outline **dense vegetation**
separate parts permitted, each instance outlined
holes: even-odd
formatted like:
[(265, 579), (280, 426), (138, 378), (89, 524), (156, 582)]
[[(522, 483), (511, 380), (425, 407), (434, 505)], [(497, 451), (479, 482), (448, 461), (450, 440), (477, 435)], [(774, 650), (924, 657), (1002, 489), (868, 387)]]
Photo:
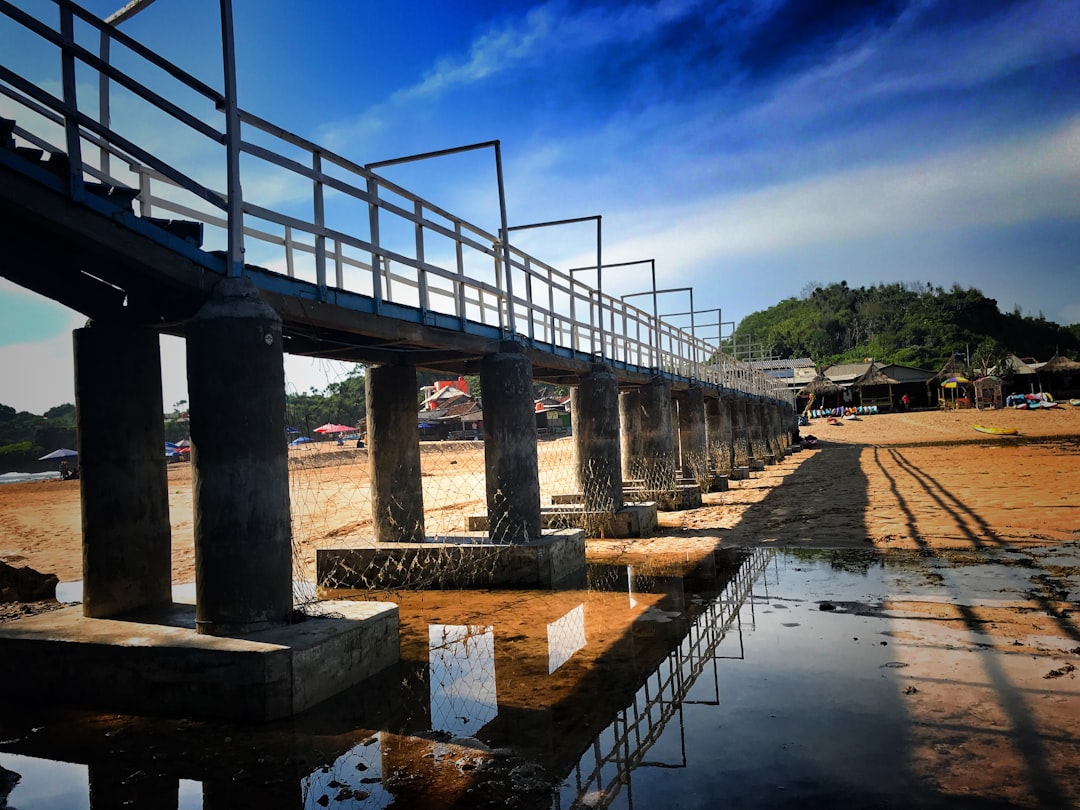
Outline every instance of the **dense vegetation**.
[[(956, 352), (992, 362), (1008, 354), (1046, 361), (1059, 352), (1075, 358), (1080, 351), (1080, 323), (1065, 328), (1042, 317), (1026, 316), (1018, 309), (1010, 313), (1000, 313), (995, 299), (987, 298), (978, 289), (944, 288), (922, 283), (892, 284), (853, 288), (842, 282), (825, 286), (809, 285), (800, 297), (786, 299), (764, 311), (755, 312), (742, 320), (735, 331), (734, 347), (753, 346), (753, 355), (786, 358), (810, 357), (818, 366), (859, 361), (871, 357), (882, 363), (895, 363), (937, 370)], [(724, 350), (732, 351), (730, 341)]]

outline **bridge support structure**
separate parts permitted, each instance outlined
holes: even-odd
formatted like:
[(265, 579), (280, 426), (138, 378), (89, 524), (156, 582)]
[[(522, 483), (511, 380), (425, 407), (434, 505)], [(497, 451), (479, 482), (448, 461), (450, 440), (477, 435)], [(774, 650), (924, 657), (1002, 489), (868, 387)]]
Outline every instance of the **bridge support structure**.
[[(496, 352), (481, 359), (481, 376), (484, 393), (484, 432), (486, 515), (470, 518), (461, 533), (434, 537), (413, 534), (409, 527), (388, 527), (389, 531), (370, 540), (358, 540), (352, 547), (316, 550), (317, 584), (324, 589), (518, 587), (560, 588), (581, 585), (585, 576), (584, 532), (578, 529), (544, 529), (541, 512), (536, 428), (531, 363), (518, 343), (504, 341)], [(376, 411), (369, 415), (369, 438), (374, 464), (386, 465), (388, 472), (401, 472), (401, 491), (388, 490), (389, 496), (411, 498), (411, 506), (400, 505), (400, 517), (422, 508), (415, 398), (415, 375), (408, 393), (408, 375), (400, 370), (369, 376), (369, 407), (374, 396)], [(379, 416), (381, 385), (398, 392), (382, 391), (383, 401), (388, 407), (392, 397), (400, 400), (397, 417)], [(406, 457), (399, 471), (390, 470), (395, 460), (390, 447), (407, 456), (418, 453), (414, 474)], [(422, 527), (422, 515), (407, 518)], [(375, 500), (373, 475), (373, 508), (380, 508)]]
[(365, 384), (373, 525), (377, 542), (424, 542), (425, 536), (421, 467), (418, 424), (416, 416), (417, 375), (413, 366), (374, 366), (367, 369)]
[(157, 336), (135, 327), (96, 323), (74, 335), (78, 390), (77, 421), (86, 476), (79, 478), (87, 520), (84, 524), (85, 604), (0, 624), (0, 687), (68, 705), (128, 713), (265, 721), (297, 714), (398, 661), (398, 607), (384, 603), (326, 602), (308, 606), (302, 618), (293, 612), (288, 478), (284, 426), (284, 387), (280, 322), (248, 279), (238, 278), (223, 280), (187, 328), (195, 524), (196, 604), (172, 601), (170, 536)]
[(587, 537), (647, 537), (657, 527), (656, 502), (626, 502), (624, 490), (624, 466), (623, 449), (628, 432), (621, 428), (620, 411), (623, 403), (614, 371), (604, 364), (594, 364), (589, 371), (580, 376), (578, 385), (571, 388), (570, 396), (577, 492), (552, 495), (552, 507), (542, 507), (542, 518), (546, 527), (577, 527), (583, 529)]
[(705, 417), (705, 406), (704, 391), (700, 385), (693, 385), (675, 397), (678, 408), (677, 419), (682, 480), (686, 482), (692, 481), (704, 492), (710, 491), (709, 471)]
[(164, 446), (159, 339), (156, 332), (140, 327), (94, 320), (89, 327), (74, 330), (73, 341), (83, 543), (83, 615), (104, 619), (136, 609), (171, 603), (171, 531)]
[(711, 491), (727, 491), (732, 464), (731, 425), (727, 401), (721, 396), (706, 398), (704, 405), (705, 411), (705, 425), (709, 468), (712, 478)]

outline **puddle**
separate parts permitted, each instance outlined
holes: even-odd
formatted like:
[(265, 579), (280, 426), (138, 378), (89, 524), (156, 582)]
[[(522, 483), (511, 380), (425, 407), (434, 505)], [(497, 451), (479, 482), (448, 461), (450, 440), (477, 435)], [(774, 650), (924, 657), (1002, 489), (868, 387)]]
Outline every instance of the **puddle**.
[[(893, 605), (961, 601), (970, 606), (1022, 599), (1033, 588), (1028, 564), (1000, 566), (904, 552), (718, 551), (703, 560), (636, 566), (589, 565), (589, 589), (563, 592), (400, 593), (402, 664), (292, 721), (257, 727), (42, 710), (0, 720), (0, 805), (26, 810), (107, 806), (311, 808), (614, 808), (933, 807), (957, 807), (957, 795), (941, 793), (915, 765), (910, 701), (930, 689), (906, 638), (924, 631), (919, 616)], [(972, 650), (941, 642), (941, 648), (971, 660)]]

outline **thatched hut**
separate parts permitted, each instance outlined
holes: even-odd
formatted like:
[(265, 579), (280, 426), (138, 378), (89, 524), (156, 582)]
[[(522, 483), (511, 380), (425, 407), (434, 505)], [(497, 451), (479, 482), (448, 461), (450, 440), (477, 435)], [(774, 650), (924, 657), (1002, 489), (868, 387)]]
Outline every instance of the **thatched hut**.
[[(825, 408), (839, 406), (839, 395), (844, 390), (841, 386), (826, 377), (821, 371), (814, 378), (797, 392), (797, 397), (805, 397), (807, 401), (803, 413), (816, 404), (818, 407)], [(827, 398), (837, 397), (835, 405), (829, 405)]]
[(893, 405), (893, 386), (898, 381), (886, 375), (875, 363), (871, 363), (865, 372), (851, 384), (859, 393), (859, 404), (863, 406), (876, 406), (880, 410), (890, 410)]
[(1048, 392), (1060, 399), (1080, 393), (1080, 363), (1057, 353), (1056, 355), (1036, 370), (1043, 390)]

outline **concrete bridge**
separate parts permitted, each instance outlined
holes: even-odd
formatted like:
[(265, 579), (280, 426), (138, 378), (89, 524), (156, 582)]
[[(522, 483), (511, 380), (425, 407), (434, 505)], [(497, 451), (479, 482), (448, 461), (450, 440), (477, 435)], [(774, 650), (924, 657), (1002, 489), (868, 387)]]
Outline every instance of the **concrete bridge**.
[[(252, 647), (242, 680), (217, 689), (226, 701), (258, 681), (261, 697), (244, 701), (247, 717), (295, 712), (385, 664), (397, 633), (393, 606), (349, 619), (355, 606), (333, 603), (344, 619), (312, 618), (305, 643), (282, 641), (294, 618), (282, 357), (286, 353), (366, 363), (374, 543), (363, 565), (442, 565), (482, 553), (495, 560), (481, 584), (558, 585), (574, 581), (584, 567), (584, 531), (545, 531), (539, 493), (532, 383), (537, 380), (572, 386), (580, 514), (614, 519), (628, 504), (721, 485), (725, 475), (783, 456), (794, 422), (792, 403), (782, 387), (693, 334), (603, 292), (600, 232), (597, 218), (597, 288), (513, 246), (504, 202), (499, 141), (462, 147), (493, 152), (500, 184), (500, 226), (494, 234), (426, 201), (375, 172), (237, 108), (227, 2), (223, 3), (225, 89), (212, 88), (67, 0), (42, 3), (40, 17), (0, 0), (0, 14), (15, 37), (0, 63), (0, 92), (6, 116), (0, 125), (0, 275), (89, 316), (73, 340), (83, 513), (84, 601), (79, 616), (0, 636), (0, 643), (48, 658), (75, 635), (100, 642), (117, 616), (138, 622), (140, 638), (183, 627), (201, 637), (271, 643), (296, 651), (284, 665)], [(487, 510), (484, 530), (434, 542), (425, 532), (416, 412), (417, 368), (481, 376), (484, 391)], [(197, 596), (193, 611), (173, 604), (158, 337), (163, 333), (185, 338), (193, 461)], [(101, 659), (88, 654), (82, 675), (106, 684), (119, 666), (139, 682), (138, 665), (121, 652)], [(184, 144), (182, 151), (142, 145), (148, 123), (166, 127)], [(179, 670), (173, 639), (158, 644), (158, 679)], [(340, 556), (320, 561), (320, 578), (337, 585), (350, 565)], [(44, 51), (56, 56), (48, 65), (22, 57)], [(205, 655), (245, 655), (207, 643)], [(326, 656), (350, 660), (327, 674)], [(26, 674), (6, 664), (6, 678)], [(195, 698), (171, 708), (187, 711)]]

